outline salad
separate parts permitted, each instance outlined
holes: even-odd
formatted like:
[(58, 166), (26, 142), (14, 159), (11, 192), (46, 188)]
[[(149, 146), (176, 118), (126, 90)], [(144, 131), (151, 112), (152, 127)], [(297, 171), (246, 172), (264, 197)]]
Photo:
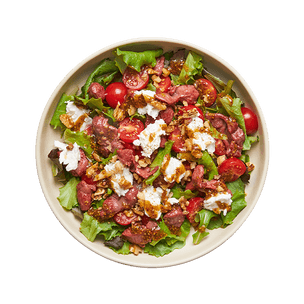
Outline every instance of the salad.
[(192, 243), (197, 246), (213, 229), (224, 228), (231, 224), (246, 205), (245, 188), (254, 169), (248, 154), (252, 144), (259, 141), (257, 116), (233, 91), (233, 79), (226, 83), (208, 71), (202, 56), (190, 50), (182, 49), (163, 53), (162, 48), (137, 52), (117, 48), (113, 52), (113, 57), (102, 60), (75, 94), (61, 96), (50, 123), (52, 127), (61, 131), (61, 139), (54, 142), (54, 147), (47, 156), (51, 160), (53, 176), (61, 182), (58, 199), (63, 208), (70, 211), (80, 219), (80, 232), (90, 241), (100, 241), (119, 254), (144, 253), (160, 257), (184, 246), (188, 235), (192, 233)]

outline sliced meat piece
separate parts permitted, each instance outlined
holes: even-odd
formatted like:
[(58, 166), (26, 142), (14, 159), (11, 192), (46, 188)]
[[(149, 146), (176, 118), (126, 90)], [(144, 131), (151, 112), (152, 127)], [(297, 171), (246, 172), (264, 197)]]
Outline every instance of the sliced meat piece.
[(167, 125), (173, 120), (174, 115), (174, 111), (171, 107), (167, 107), (166, 110), (160, 111), (159, 115), (158, 115), (157, 119), (163, 119)]
[(123, 202), (120, 199), (116, 194), (113, 194), (104, 201), (100, 215), (103, 219), (110, 218), (114, 216), (117, 213), (124, 210)]
[(113, 126), (109, 125), (108, 120), (109, 119), (102, 116), (95, 116), (93, 119), (92, 124), (93, 132), (96, 138), (96, 142), (98, 145), (98, 149), (101, 154), (105, 157), (108, 157), (110, 153), (112, 153), (117, 149), (122, 149), (123, 145), (119, 137), (118, 133), (118, 129)]
[(156, 64), (153, 69), (153, 70), (157, 72), (156, 76), (157, 74), (159, 77), (162, 73), (162, 69), (164, 68), (165, 57), (163, 56), (159, 57), (156, 60)]
[(96, 186), (94, 185), (88, 184), (84, 181), (79, 182), (76, 187), (77, 191), (77, 199), (79, 204), (82, 211), (86, 211), (90, 209), (92, 201), (92, 196), (91, 198), (92, 193), (96, 191)]
[(195, 104), (199, 96), (199, 92), (197, 91), (193, 85), (182, 85), (178, 87), (177, 87), (172, 96), (168, 93), (163, 93), (157, 92), (154, 97), (161, 101), (165, 102), (169, 105), (172, 105), (180, 101), (185, 101), (190, 104)]
[(134, 185), (125, 195), (124, 197), (126, 201), (125, 203), (126, 205), (125, 207), (131, 208), (134, 207), (137, 201), (137, 195), (139, 191), (138, 186), (139, 185)]
[(105, 99), (105, 91), (104, 87), (100, 84), (96, 82), (93, 82), (90, 86), (88, 90), (89, 97), (92, 98), (101, 99)]
[(197, 188), (201, 188), (203, 184), (204, 174), (204, 166), (202, 165), (197, 165), (194, 169), (192, 176), (192, 182), (194, 187)]
[(148, 167), (142, 168), (137, 165), (136, 164), (135, 171), (136, 173), (145, 179), (146, 179), (150, 176), (154, 174), (158, 169), (159, 168), (158, 166), (152, 169)]
[(85, 174), (86, 170), (89, 166), (89, 162), (83, 150), (81, 149), (79, 149), (80, 155), (80, 159), (78, 163), (78, 166), (75, 170), (71, 170), (70, 173), (74, 176), (83, 176), (81, 175)]
[(147, 114), (146, 116), (145, 127), (145, 128), (149, 125), (155, 123), (155, 119), (151, 116)]
[(121, 149), (117, 150), (117, 155), (120, 162), (126, 166), (131, 166), (135, 160), (134, 157), (134, 151), (131, 149)]
[(151, 221), (149, 221), (146, 226), (138, 223), (132, 223), (131, 227), (127, 228), (122, 234), (121, 236), (128, 241), (141, 247), (143, 247), (152, 240), (153, 236), (155, 235), (158, 230), (157, 228), (158, 226), (155, 222)]
[(166, 225), (170, 228), (170, 226), (173, 226), (177, 228), (180, 228), (184, 221), (185, 217), (181, 208), (178, 204), (177, 206), (173, 208), (170, 212), (166, 213), (163, 218)]

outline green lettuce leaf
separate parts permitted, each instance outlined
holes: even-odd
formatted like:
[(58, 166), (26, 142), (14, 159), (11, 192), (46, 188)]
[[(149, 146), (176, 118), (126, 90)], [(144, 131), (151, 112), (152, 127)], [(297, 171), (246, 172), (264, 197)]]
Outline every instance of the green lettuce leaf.
[(72, 96), (69, 96), (64, 93), (61, 97), (58, 103), (53, 115), (50, 123), (53, 127), (55, 130), (58, 126), (63, 130), (67, 129), (66, 128), (60, 120), (60, 115), (65, 114), (66, 114), (66, 102), (70, 100), (74, 100)]
[(123, 248), (118, 249), (112, 248), (114, 247), (108, 247), (110, 248), (114, 251), (119, 254), (126, 255), (131, 253), (129, 247), (130, 244), (127, 240), (122, 247)]
[(162, 55), (163, 51), (162, 49), (153, 50), (149, 50), (141, 52), (127, 51), (123, 51), (118, 48), (113, 52), (116, 57), (115, 61), (121, 72), (123, 75), (123, 73), (127, 66), (133, 67), (136, 71), (140, 72), (141, 70), (142, 65), (147, 64), (147, 65), (151, 65), (153, 68), (156, 64), (156, 58)]
[(156, 172), (147, 179), (146, 178), (145, 182), (147, 185), (152, 185), (153, 181), (161, 174), (160, 169), (161, 166), (164, 159), (165, 155), (170, 154), (174, 142), (170, 140), (169, 140), (165, 143), (165, 147), (164, 148), (160, 148), (157, 155), (150, 166), (150, 168), (154, 168), (158, 166), (159, 168)]
[[(113, 78), (116, 73), (120, 71), (119, 70), (116, 65), (115, 62), (109, 59), (103, 59), (95, 69), (89, 76), (86, 81), (85, 85), (82, 88), (83, 95), (85, 99), (89, 99), (88, 89), (93, 82), (97, 82), (101, 84), (101, 85), (105, 85), (109, 83)], [(109, 74), (113, 76), (109, 78)]]
[(186, 190), (186, 191), (180, 187), (176, 182), (175, 184), (171, 189), (172, 194), (173, 192), (173, 198), (180, 199), (183, 195), (186, 200), (187, 198), (187, 200), (197, 196), (198, 194), (198, 192), (197, 191), (193, 193), (190, 189)]
[(200, 75), (202, 74), (203, 66), (203, 57), (192, 51), (190, 51), (187, 56), (186, 60), (184, 64), (180, 74), (177, 78), (175, 77), (172, 78), (174, 85), (176, 85), (193, 84), (195, 80), (194, 81), (194, 76), (196, 75)]
[(70, 210), (74, 207), (78, 205), (77, 196), (77, 191), (76, 187), (80, 180), (75, 177), (72, 177), (63, 187), (59, 188), (60, 196), (57, 198), (61, 205), (63, 207), (68, 210)]
[(74, 144), (76, 142), (84, 151), (88, 157), (90, 157), (93, 151), (91, 144), (90, 138), (91, 138), (88, 134), (83, 131), (78, 131), (74, 132), (69, 129), (66, 129), (64, 133), (64, 139), (66, 143), (70, 143)]
[(215, 175), (218, 175), (218, 171), (216, 166), (212, 158), (206, 150), (204, 151), (203, 152), (203, 156), (198, 160), (198, 164), (203, 165), (204, 165), (204, 168), (208, 174), (208, 179), (211, 180), (213, 179)]
[(165, 240), (161, 240), (154, 246), (150, 245), (152, 244), (147, 244), (144, 248), (144, 252), (154, 256), (157, 257), (161, 257), (165, 255), (170, 253), (176, 249), (180, 249), (184, 247), (186, 243), (185, 241), (177, 241), (171, 245), (168, 245), (166, 241)]
[(233, 196), (232, 197), (231, 211), (229, 211), (226, 215), (226, 216), (221, 215), (223, 221), (223, 225), (228, 225), (233, 223), (233, 221), (236, 217), (247, 205), (247, 203), (245, 199), (246, 196), (245, 191), (245, 185), (240, 178), (235, 181), (227, 184), (228, 189), (232, 192)]
[(116, 236), (121, 235), (121, 234), (124, 229), (125, 228), (122, 228), (117, 224), (113, 221), (109, 221), (100, 223), (96, 219), (85, 213), (82, 221), (80, 225), (80, 230), (89, 241), (93, 242), (97, 236), (99, 234), (103, 235), (107, 241), (108, 240), (113, 238)]
[(202, 240), (202, 239), (208, 235), (209, 235), (209, 232), (205, 231), (196, 231), (192, 236), (193, 240), (193, 244), (195, 245), (199, 244)]

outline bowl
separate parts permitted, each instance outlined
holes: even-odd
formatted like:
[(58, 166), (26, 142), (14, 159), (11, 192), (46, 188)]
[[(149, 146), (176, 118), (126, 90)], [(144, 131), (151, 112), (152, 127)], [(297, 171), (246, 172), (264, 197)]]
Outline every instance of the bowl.
[[(269, 158), (268, 136), (265, 121), (260, 107), (253, 93), (242, 77), (227, 63), (216, 55), (201, 47), (188, 43), (171, 39), (139, 38), (114, 44), (94, 53), (76, 66), (59, 84), (48, 101), (41, 117), (37, 133), (36, 144), (36, 163), (39, 180), (46, 199), (52, 211), (59, 221), (71, 235), (86, 247), (105, 258), (124, 264), (141, 267), (163, 267), (181, 264), (203, 256), (221, 245), (237, 231), (252, 211), (258, 200), (266, 178)], [(84, 84), (86, 79), (100, 61), (105, 58), (112, 57), (112, 50), (128, 44), (128, 49), (138, 51), (144, 50), (148, 47), (163, 48), (164, 51), (186, 48), (204, 56), (205, 65), (209, 71), (226, 82), (230, 79), (235, 80), (233, 88), (236, 93), (247, 106), (256, 112), (259, 118), (259, 143), (254, 145), (250, 151), (250, 161), (256, 165), (249, 184), (246, 188), (247, 198), (247, 207), (238, 215), (233, 224), (223, 229), (212, 230), (210, 234), (198, 245), (193, 245), (190, 231), (185, 247), (178, 249), (167, 255), (157, 258), (148, 254), (132, 255), (119, 255), (107, 247), (100, 241), (91, 242), (79, 231), (80, 221), (70, 212), (63, 209), (57, 200), (60, 185), (52, 175), (51, 163), (46, 156), (53, 147), (54, 140), (59, 139), (61, 135), (60, 130), (54, 130), (50, 125), (50, 121), (61, 95), (65, 92), (69, 95), (74, 93)]]

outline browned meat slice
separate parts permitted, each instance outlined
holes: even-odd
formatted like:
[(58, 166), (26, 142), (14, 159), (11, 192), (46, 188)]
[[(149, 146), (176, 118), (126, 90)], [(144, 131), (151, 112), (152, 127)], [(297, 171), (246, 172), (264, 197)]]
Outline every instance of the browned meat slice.
[(102, 116), (95, 116), (92, 122), (93, 132), (96, 138), (96, 142), (98, 145), (98, 149), (101, 154), (105, 157), (108, 157), (110, 153), (112, 153), (117, 149), (122, 149), (123, 145), (119, 137), (118, 133), (118, 129), (108, 123), (108, 119)]
[(174, 111), (171, 107), (167, 107), (166, 110), (160, 111), (159, 115), (158, 115), (157, 119), (163, 119), (167, 125), (173, 120), (174, 115)]
[(79, 182), (76, 187), (77, 191), (77, 199), (79, 204), (82, 211), (86, 211), (90, 209), (92, 200), (92, 196), (91, 198), (92, 193), (96, 191), (96, 186), (94, 185), (88, 184), (84, 181)]
[(156, 65), (154, 66), (153, 70), (156, 71), (158, 76), (160, 76), (162, 74), (162, 70), (164, 67), (165, 57), (163, 56), (159, 57), (158, 57), (156, 61)]
[(105, 99), (105, 90), (103, 86), (96, 82), (95, 82), (91, 84), (88, 90), (89, 97), (92, 98), (101, 99)]
[(194, 170), (192, 176), (192, 182), (194, 187), (197, 188), (202, 188), (203, 184), (204, 172), (204, 166), (202, 165), (197, 165)]
[(172, 105), (180, 101), (184, 101), (190, 104), (195, 104), (199, 96), (199, 92), (197, 91), (193, 85), (181, 85), (176, 88), (175, 92), (171, 96), (169, 93), (157, 92), (154, 97), (161, 101), (165, 102), (169, 105)]
[(170, 226), (173, 226), (177, 228), (180, 228), (184, 221), (185, 217), (182, 210), (180, 206), (176, 206), (178, 207), (174, 207), (171, 211), (166, 214), (165, 214), (163, 218), (166, 225), (170, 228)]
[(83, 150), (81, 149), (79, 149), (80, 153), (80, 159), (78, 163), (78, 167), (74, 170), (71, 170), (70, 173), (74, 176), (83, 176), (81, 175), (85, 174), (87, 167), (88, 169), (89, 164), (88, 160)]
[(155, 222), (149, 221), (146, 226), (138, 223), (134, 223), (122, 233), (122, 237), (131, 243), (135, 244), (141, 247), (144, 247), (147, 243), (151, 242), (151, 241), (157, 230), (158, 225)]

